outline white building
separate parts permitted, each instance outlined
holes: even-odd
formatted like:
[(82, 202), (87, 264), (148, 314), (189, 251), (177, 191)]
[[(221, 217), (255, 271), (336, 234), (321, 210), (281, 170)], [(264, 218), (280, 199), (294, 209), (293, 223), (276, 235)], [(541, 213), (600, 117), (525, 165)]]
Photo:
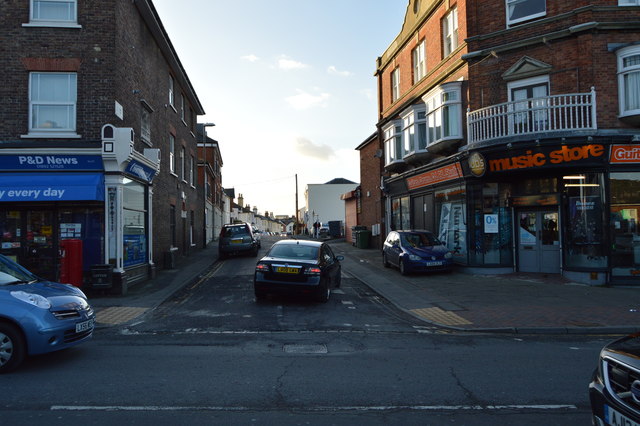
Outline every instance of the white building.
[(324, 184), (309, 184), (306, 188), (305, 193), (306, 211), (301, 219), (311, 234), (313, 231), (313, 225), (316, 221), (325, 224), (331, 221), (341, 221), (344, 225), (345, 217), (345, 206), (344, 201), (339, 197), (343, 194), (355, 190), (358, 184), (342, 178), (336, 178)]

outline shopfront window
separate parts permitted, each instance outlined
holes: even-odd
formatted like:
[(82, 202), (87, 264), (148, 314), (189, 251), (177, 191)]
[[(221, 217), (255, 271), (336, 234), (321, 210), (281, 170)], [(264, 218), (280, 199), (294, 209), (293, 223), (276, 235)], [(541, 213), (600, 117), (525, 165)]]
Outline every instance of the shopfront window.
[(510, 184), (498, 183), (484, 183), (473, 187), (471, 201), (474, 213), (473, 228), (473, 235), (470, 242), (471, 251), (470, 256), (470, 263), (476, 265), (498, 265), (509, 266), (513, 264), (512, 234), (512, 221), (511, 212), (506, 203), (512, 191)]
[(394, 198), (392, 201), (392, 229), (397, 230), (406, 230), (411, 229), (410, 214), (410, 197), (401, 197), (399, 198)]
[(465, 196), (466, 194), (464, 186), (457, 186), (435, 192), (436, 206), (436, 214), (440, 216), (437, 218), (438, 238), (452, 251), (454, 258), (457, 262), (466, 264), (468, 260), (467, 257), (467, 220), (466, 204)]
[(640, 214), (640, 173), (630, 173), (611, 173), (610, 177), (611, 199), (611, 219), (612, 257), (612, 275), (621, 276), (637, 276), (640, 269), (640, 228), (638, 222)]
[(130, 180), (123, 186), (123, 241), (124, 265), (125, 267), (142, 264), (147, 261), (146, 217), (146, 194), (145, 187), (141, 184)]
[(567, 223), (564, 227), (565, 231), (565, 264), (569, 267), (607, 267), (607, 251), (605, 246), (604, 219), (604, 179), (602, 173), (587, 173), (585, 174), (565, 175), (562, 180), (563, 184), (563, 189), (567, 202), (565, 206)]

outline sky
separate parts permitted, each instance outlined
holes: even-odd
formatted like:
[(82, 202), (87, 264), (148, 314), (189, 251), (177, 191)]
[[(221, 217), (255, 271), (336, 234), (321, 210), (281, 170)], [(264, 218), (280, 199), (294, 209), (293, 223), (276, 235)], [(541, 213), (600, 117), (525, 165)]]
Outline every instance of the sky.
[(266, 211), (291, 216), (295, 214), (297, 174), (298, 208), (305, 206), (304, 194), (307, 184), (323, 184), (335, 178), (343, 178), (359, 183), (360, 178), (358, 146), (374, 132), (377, 120), (376, 59), (381, 56), (401, 30), (409, 0), (153, 0), (168, 35), (206, 113), (197, 122), (215, 123), (215, 127), (207, 127), (207, 135), (219, 143), (223, 162), (222, 181), (223, 188), (234, 188), (236, 196), (243, 194), (244, 203), (257, 208), (261, 215)]

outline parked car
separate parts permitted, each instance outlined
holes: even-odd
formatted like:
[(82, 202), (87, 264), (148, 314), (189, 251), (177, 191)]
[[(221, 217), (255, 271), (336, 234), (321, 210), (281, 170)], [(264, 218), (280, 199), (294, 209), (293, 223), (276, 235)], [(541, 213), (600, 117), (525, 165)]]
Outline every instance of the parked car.
[(614, 425), (635, 426), (640, 425), (640, 333), (636, 333), (614, 341), (608, 344), (601, 350), (597, 367), (594, 373), (589, 387), (589, 391), (592, 413), (592, 424), (597, 426)]
[(257, 301), (263, 299), (270, 293), (292, 294), (296, 293), (312, 295), (317, 301), (328, 302), (332, 288), (338, 288), (341, 283), (341, 262), (345, 257), (335, 255), (329, 245), (323, 242), (315, 241), (287, 239), (276, 242), (269, 250), (266, 255), (257, 262), (254, 275), (254, 290)]
[(253, 256), (257, 256), (259, 245), (252, 228), (250, 224), (246, 223), (238, 223), (224, 225), (221, 230), (219, 240), (219, 258), (222, 259), (226, 258), (231, 255), (244, 254), (249, 254)]
[(78, 288), (71, 285), (46, 281), (41, 279), (7, 257), (0, 255), (0, 373), (6, 373), (17, 368), (26, 356), (42, 354), (65, 349), (87, 341), (92, 335), (95, 324), (95, 314), (84, 293)]
[(382, 251), (383, 263), (385, 267), (394, 266), (398, 267), (401, 274), (405, 275), (411, 272), (417, 272), (436, 271), (440, 270), (451, 271), (453, 264), (452, 259), (452, 255), (448, 248), (431, 232), (423, 230), (403, 230), (399, 231), (391, 231), (388, 235), (384, 243)]
[(261, 230), (254, 228), (253, 229), (253, 233), (255, 240), (256, 238), (258, 248), (261, 248), (261, 238), (262, 234), (263, 234)]

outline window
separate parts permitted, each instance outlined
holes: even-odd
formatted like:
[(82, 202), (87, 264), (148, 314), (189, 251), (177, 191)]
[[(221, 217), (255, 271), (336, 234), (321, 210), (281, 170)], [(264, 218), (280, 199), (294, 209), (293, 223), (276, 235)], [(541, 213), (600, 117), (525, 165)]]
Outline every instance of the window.
[(640, 267), (640, 228), (639, 224), (640, 216), (640, 173), (634, 172), (624, 172), (622, 173), (611, 173), (610, 177), (611, 197), (610, 227), (611, 231), (612, 249), (611, 261), (612, 265), (612, 274), (622, 276), (633, 276), (635, 271)]
[(549, 126), (548, 105), (549, 83), (549, 76), (544, 76), (531, 78), (508, 83), (509, 99), (513, 104), (512, 117), (509, 122), (510, 130), (511, 134), (527, 133), (533, 131), (547, 131)]
[(640, 114), (640, 46), (630, 46), (617, 51), (618, 63), (618, 77), (619, 107), (621, 116), (636, 115)]
[(182, 147), (180, 152), (181, 172), (181, 179), (186, 182), (186, 154), (185, 149), (186, 148)]
[(193, 155), (190, 158), (189, 180), (189, 182), (190, 186), (194, 186), (194, 181), (195, 163), (195, 159)]
[(423, 99), (426, 105), (426, 111), (427, 147), (446, 139), (458, 139), (462, 137), (462, 120), (461, 113), (462, 109), (461, 94), (461, 82), (453, 82), (444, 84), (427, 94)]
[(445, 16), (442, 22), (443, 42), (443, 53), (445, 57), (451, 54), (458, 46), (458, 19), (457, 8), (454, 8)]
[(172, 75), (169, 75), (169, 94), (168, 92), (169, 100), (169, 105), (170, 105), (175, 108), (175, 103), (174, 84), (174, 79)]
[(180, 114), (182, 120), (186, 125), (185, 116), (185, 99), (184, 94), (181, 94)]
[(30, 90), (29, 133), (75, 132), (76, 128), (77, 73), (43, 73), (35, 72), (30, 74)]
[(134, 181), (128, 180), (123, 187), (123, 241), (124, 267), (145, 263), (147, 259), (146, 218), (147, 214), (146, 205), (147, 194), (144, 186)]
[(413, 71), (413, 83), (416, 83), (426, 75), (425, 47), (425, 42), (424, 40), (418, 44), (418, 46), (412, 51)]
[(397, 68), (392, 71), (391, 76), (391, 89), (392, 101), (396, 101), (400, 96), (400, 81), (399, 68)]
[(75, 24), (77, 21), (77, 0), (30, 0), (30, 23), (35, 24), (58, 26), (67, 26), (64, 24)]
[(384, 142), (386, 157), (386, 165), (399, 161), (402, 161), (403, 156), (402, 133), (402, 125), (400, 120), (394, 121), (394, 122), (384, 130)]
[(141, 130), (140, 134), (141, 140), (151, 145), (151, 113), (152, 111), (149, 106), (143, 103), (141, 107)]
[(403, 134), (404, 150), (405, 155), (421, 151), (425, 151), (427, 146), (426, 127), (426, 116), (424, 103), (421, 105), (414, 105), (401, 114), (403, 126), (402, 130)]
[(175, 147), (175, 138), (176, 137), (171, 134), (169, 136), (169, 158), (170, 172), (173, 174), (177, 173), (176, 172), (176, 168)]
[(506, 0), (507, 24), (509, 26), (514, 24), (546, 15), (546, 0)]
[(619, 6), (625, 6), (630, 5), (628, 6), (635, 5), (640, 5), (640, 0), (619, 0), (618, 3)]
[(438, 239), (452, 252), (454, 260), (458, 263), (467, 264), (467, 217), (466, 190), (464, 186), (455, 186), (437, 191), (435, 192), (435, 206), (438, 234)]
[(170, 205), (170, 228), (171, 246), (173, 247), (177, 247), (176, 230), (176, 206), (174, 205)]

